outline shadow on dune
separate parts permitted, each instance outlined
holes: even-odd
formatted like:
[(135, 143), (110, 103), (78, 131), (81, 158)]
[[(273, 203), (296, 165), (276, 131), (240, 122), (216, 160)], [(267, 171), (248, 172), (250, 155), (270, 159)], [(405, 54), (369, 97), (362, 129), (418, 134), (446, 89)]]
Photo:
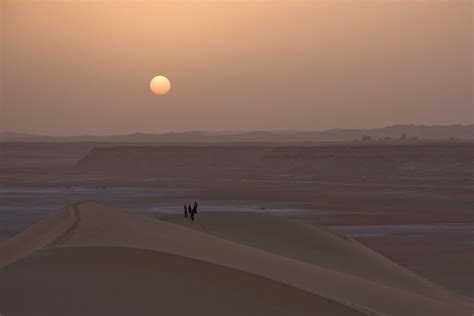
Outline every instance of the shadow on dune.
[(160, 252), (133, 248), (111, 247), (72, 247), (41, 250), (0, 270), (0, 304), (5, 315), (157, 315), (355, 315), (365, 314), (347, 306), (293, 287), (263, 277), (215, 264), (181, 256)]

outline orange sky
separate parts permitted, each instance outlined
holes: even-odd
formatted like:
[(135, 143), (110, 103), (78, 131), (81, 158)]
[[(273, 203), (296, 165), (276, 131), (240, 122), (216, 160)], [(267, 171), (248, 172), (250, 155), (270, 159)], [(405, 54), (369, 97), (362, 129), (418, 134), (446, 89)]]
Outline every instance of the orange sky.
[[(1, 42), (2, 78), (1, 130), (57, 135), (108, 134), (194, 130), (317, 130), (338, 127), (373, 127), (394, 124), (452, 124), (473, 122), (472, 107), (472, 1), (312, 1), (304, 2), (172, 1), (24, 1), (2, 0)], [(165, 96), (156, 96), (149, 91), (149, 80), (160, 73), (172, 81), (172, 92)]]

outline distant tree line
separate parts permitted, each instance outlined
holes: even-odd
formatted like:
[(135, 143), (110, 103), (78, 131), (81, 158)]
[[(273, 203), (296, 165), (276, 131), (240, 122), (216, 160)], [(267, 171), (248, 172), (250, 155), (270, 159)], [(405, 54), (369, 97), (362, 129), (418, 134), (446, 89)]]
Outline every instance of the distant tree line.
[(400, 137), (398, 139), (391, 137), (387, 136), (383, 137), (379, 137), (377, 140), (373, 137), (369, 135), (362, 135), (361, 140), (363, 142), (370, 142), (374, 141), (385, 142), (389, 142), (397, 140), (400, 141), (417, 141), (418, 139), (418, 137), (417, 136), (409, 137), (406, 133), (402, 133)]

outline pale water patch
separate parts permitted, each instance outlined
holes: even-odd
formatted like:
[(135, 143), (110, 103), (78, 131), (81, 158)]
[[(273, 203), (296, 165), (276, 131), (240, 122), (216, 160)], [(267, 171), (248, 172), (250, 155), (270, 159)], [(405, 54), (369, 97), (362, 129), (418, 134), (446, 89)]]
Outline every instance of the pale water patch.
[[(0, 239), (9, 237), (25, 229), (34, 223), (66, 205), (71, 202), (85, 200), (94, 200), (101, 203), (133, 212), (142, 213), (153, 216), (163, 216), (173, 214), (182, 214), (184, 210), (184, 203), (191, 204), (195, 201), (178, 201), (174, 199), (165, 198), (166, 194), (156, 189), (150, 188), (100, 188), (66, 187), (55, 188), (47, 187), (24, 188), (0, 187)], [(302, 214), (309, 211), (301, 209), (277, 208), (267, 208), (257, 204), (236, 200), (215, 201), (209, 200), (199, 200), (199, 212), (256, 212), (287, 216)]]
[(26, 228), (40, 219), (50, 214), (71, 202), (82, 200), (95, 200), (102, 203), (125, 208), (128, 206), (136, 206), (140, 204), (146, 204), (146, 201), (160, 196), (159, 192), (153, 190), (129, 188), (92, 188), (70, 187), (53, 188), (47, 187), (23, 188), (0, 187), (0, 238), (6, 236), (10, 236)]
[(470, 234), (474, 233), (474, 224), (456, 223), (451, 223), (449, 224), (413, 224), (391, 225), (355, 225), (335, 226), (331, 226), (332, 229), (342, 234), (353, 237), (373, 237), (393, 235), (398, 235), (432, 233), (463, 233)]
[[(52, 188), (46, 187), (24, 188), (0, 187), (0, 240), (13, 236), (43, 218), (71, 202), (83, 200), (94, 200), (101, 203), (133, 212), (159, 217), (174, 214), (182, 214), (184, 203), (191, 204), (195, 201), (180, 201), (173, 198), (166, 198), (166, 194), (156, 189), (150, 188), (97, 188), (69, 187)], [(465, 223), (461, 224), (384, 225), (331, 226), (332, 229), (341, 234), (353, 237), (372, 237), (419, 233), (465, 233), (472, 234), (474, 230), (474, 225)], [(270, 207), (252, 202), (237, 200), (216, 201), (212, 200), (200, 200), (198, 212), (254, 212), (289, 217), (305, 217), (305, 213), (311, 213), (311, 216), (328, 213), (320, 210), (282, 207)]]

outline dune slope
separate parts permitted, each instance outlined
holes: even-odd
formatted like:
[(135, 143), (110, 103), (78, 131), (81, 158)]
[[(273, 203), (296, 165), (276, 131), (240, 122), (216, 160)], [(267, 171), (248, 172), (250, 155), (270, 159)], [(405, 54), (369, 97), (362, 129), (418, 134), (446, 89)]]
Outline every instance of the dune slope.
[(21, 260), (0, 271), (0, 304), (5, 315), (41, 314), (45, 315), (68, 314), (67, 310), (82, 315), (306, 315), (310, 312), (315, 315), (365, 315), (346, 306), (290, 286), (261, 277), (229, 268), (185, 257), (154, 251), (129, 248), (105, 247), (76, 247), (51, 249), (40, 251), (35, 255)]
[(192, 222), (179, 215), (165, 217), (164, 220), (222, 238), (309, 263), (329, 269), (356, 276), (389, 286), (416, 293), (436, 299), (463, 303), (463, 299), (439, 286), (432, 283), (366, 247), (355, 240), (335, 233), (321, 226), (308, 225), (298, 221), (264, 214), (237, 212), (214, 212), (210, 213), (201, 213), (196, 221)]

